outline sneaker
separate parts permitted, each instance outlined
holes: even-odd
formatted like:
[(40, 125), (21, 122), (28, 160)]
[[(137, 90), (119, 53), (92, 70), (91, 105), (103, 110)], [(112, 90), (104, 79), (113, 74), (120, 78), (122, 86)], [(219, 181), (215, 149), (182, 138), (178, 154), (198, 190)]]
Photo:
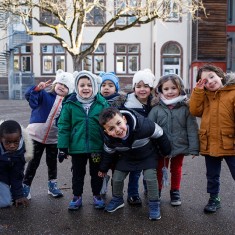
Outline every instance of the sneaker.
[(70, 201), (69, 205), (68, 210), (78, 210), (82, 205), (82, 197), (80, 196), (81, 197), (74, 196), (72, 200), (73, 201)]
[(152, 220), (157, 220), (161, 219), (160, 206), (160, 201), (149, 201), (149, 219)]
[(49, 181), (48, 184), (48, 194), (52, 195), (54, 198), (58, 198), (63, 196), (63, 194), (57, 186), (57, 182), (51, 181)]
[(122, 197), (113, 197), (107, 206), (105, 207), (105, 211), (109, 212), (113, 212), (120, 208), (124, 207), (124, 201)]
[(130, 205), (137, 206), (141, 206), (142, 204), (141, 198), (138, 196), (131, 196), (133, 197), (129, 197), (128, 196), (127, 201), (129, 204)]
[(31, 199), (30, 188), (31, 187), (25, 184), (23, 184), (23, 196), (29, 200)]
[(210, 198), (207, 205), (205, 206), (204, 211), (206, 213), (215, 213), (217, 209), (219, 209), (221, 206), (220, 202), (220, 198), (218, 196), (216, 197), (210, 197)]
[(93, 197), (94, 203), (94, 207), (97, 209), (104, 209), (105, 207), (105, 203), (103, 199), (102, 200), (101, 196), (95, 196)]
[(174, 206), (179, 206), (181, 205), (181, 201), (180, 194), (179, 190), (172, 190), (170, 191), (171, 205)]

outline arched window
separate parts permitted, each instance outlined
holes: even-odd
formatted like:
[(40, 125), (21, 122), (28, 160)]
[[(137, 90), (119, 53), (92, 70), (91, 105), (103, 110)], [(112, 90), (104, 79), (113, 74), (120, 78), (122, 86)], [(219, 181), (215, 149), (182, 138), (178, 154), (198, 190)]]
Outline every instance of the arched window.
[(172, 42), (168, 42), (163, 45), (161, 51), (161, 67), (162, 75), (165, 75), (170, 73), (174, 73), (180, 75), (178, 76), (183, 76), (181, 75), (182, 71), (182, 48), (179, 44), (179, 43), (171, 41)]

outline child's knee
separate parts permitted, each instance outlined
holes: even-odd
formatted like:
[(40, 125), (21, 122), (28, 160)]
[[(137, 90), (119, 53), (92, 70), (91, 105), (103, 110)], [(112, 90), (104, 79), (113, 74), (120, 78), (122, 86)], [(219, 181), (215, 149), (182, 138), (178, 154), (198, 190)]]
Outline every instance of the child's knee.
[(10, 187), (6, 184), (2, 182), (0, 182), (0, 208), (7, 207), (11, 206), (12, 204), (12, 199), (10, 189)]

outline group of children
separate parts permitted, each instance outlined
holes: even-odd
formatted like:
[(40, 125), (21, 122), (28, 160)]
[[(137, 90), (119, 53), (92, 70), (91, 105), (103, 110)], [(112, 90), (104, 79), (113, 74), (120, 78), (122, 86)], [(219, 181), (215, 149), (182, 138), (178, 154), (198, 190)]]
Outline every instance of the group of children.
[[(119, 79), (113, 72), (103, 72), (98, 76), (85, 70), (71, 74), (61, 70), (57, 71), (56, 78), (49, 93), (43, 90), (51, 85), (51, 81), (42, 82), (28, 90), (25, 96), (32, 110), (30, 119), (30, 123), (26, 129), (33, 142), (27, 148), (27, 138), (22, 134), (26, 131), (17, 123), (11, 120), (3, 122), (0, 127), (0, 207), (6, 207), (13, 203), (27, 205), (30, 198), (30, 188), (45, 148), (46, 150), (46, 161), (48, 168), (48, 193), (54, 197), (60, 197), (64, 195), (57, 186), (57, 156), (60, 163), (71, 155), (72, 167), (72, 185), (73, 197), (68, 206), (68, 210), (78, 210), (82, 205), (82, 199), (87, 160), (89, 167), (93, 197), (93, 204), (96, 209), (104, 209), (108, 212), (113, 212), (124, 206), (123, 189), (125, 178), (129, 175), (127, 202), (131, 205), (141, 205), (142, 201), (139, 195), (139, 179), (143, 171), (143, 181), (145, 192), (148, 197), (149, 212), (148, 216), (150, 220), (159, 220), (161, 216), (160, 206), (161, 192), (167, 180), (167, 171), (169, 164), (171, 173), (170, 202), (173, 207), (181, 205), (180, 187), (184, 156), (190, 155), (195, 156), (201, 155), (205, 156), (207, 175), (207, 191), (210, 195), (209, 201), (203, 210), (208, 213), (215, 212), (220, 206), (219, 190), (221, 162), (224, 158), (235, 181), (235, 162), (234, 135), (235, 117), (234, 113), (235, 97), (235, 78), (233, 74), (225, 75), (221, 69), (212, 65), (205, 65), (198, 70), (197, 84), (188, 100), (182, 80), (177, 74), (169, 74), (161, 77), (155, 89), (155, 77), (149, 69), (140, 70), (134, 74), (132, 82), (133, 92), (126, 94), (119, 92)], [(112, 198), (107, 205), (100, 193), (104, 175), (112, 168)], [(29, 162), (24, 173), (27, 152), (34, 156)], [(201, 125), (198, 136), (198, 128), (196, 117), (201, 117)]]

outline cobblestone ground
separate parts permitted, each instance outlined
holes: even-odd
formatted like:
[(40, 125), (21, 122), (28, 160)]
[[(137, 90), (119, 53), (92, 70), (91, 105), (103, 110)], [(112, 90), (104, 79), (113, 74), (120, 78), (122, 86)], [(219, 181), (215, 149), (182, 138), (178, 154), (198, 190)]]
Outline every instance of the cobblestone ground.
[[(61, 164), (58, 164), (58, 179), (59, 185), (64, 193), (64, 197), (59, 199), (54, 199), (47, 195), (47, 168), (45, 164), (45, 159), (43, 158), (32, 185), (31, 190), (32, 199), (29, 207), (0, 209), (0, 234), (19, 234), (23, 235), (56, 234), (130, 234), (189, 234), (204, 235), (235, 234), (235, 198), (234, 194), (235, 190), (235, 184), (225, 163), (223, 165), (221, 175), (221, 199), (222, 207), (216, 214), (206, 215), (203, 212), (203, 208), (208, 200), (208, 196), (206, 192), (206, 182), (204, 161), (203, 157), (198, 157), (194, 159), (190, 157), (185, 157), (181, 189), (182, 201), (182, 206), (178, 207), (172, 207), (169, 203), (169, 187), (163, 189), (161, 203), (162, 219), (155, 222), (149, 221), (147, 217), (148, 213), (148, 209), (147, 200), (143, 194), (142, 179), (140, 182), (140, 193), (143, 203), (142, 207), (131, 207), (125, 202), (125, 207), (113, 213), (109, 213), (102, 211), (98, 211), (93, 208), (89, 172), (86, 176), (83, 197), (83, 207), (78, 211), (72, 213), (67, 210), (68, 204), (72, 197), (71, 182), (71, 165), (70, 160), (65, 161)], [(26, 101), (12, 100), (0, 100), (0, 119), (13, 119), (19, 121), (22, 125), (26, 126), (29, 120), (30, 110)], [(105, 200), (109, 201), (111, 197), (111, 189), (109, 184), (109, 190)], [(125, 184), (124, 197), (126, 202), (126, 182)]]

